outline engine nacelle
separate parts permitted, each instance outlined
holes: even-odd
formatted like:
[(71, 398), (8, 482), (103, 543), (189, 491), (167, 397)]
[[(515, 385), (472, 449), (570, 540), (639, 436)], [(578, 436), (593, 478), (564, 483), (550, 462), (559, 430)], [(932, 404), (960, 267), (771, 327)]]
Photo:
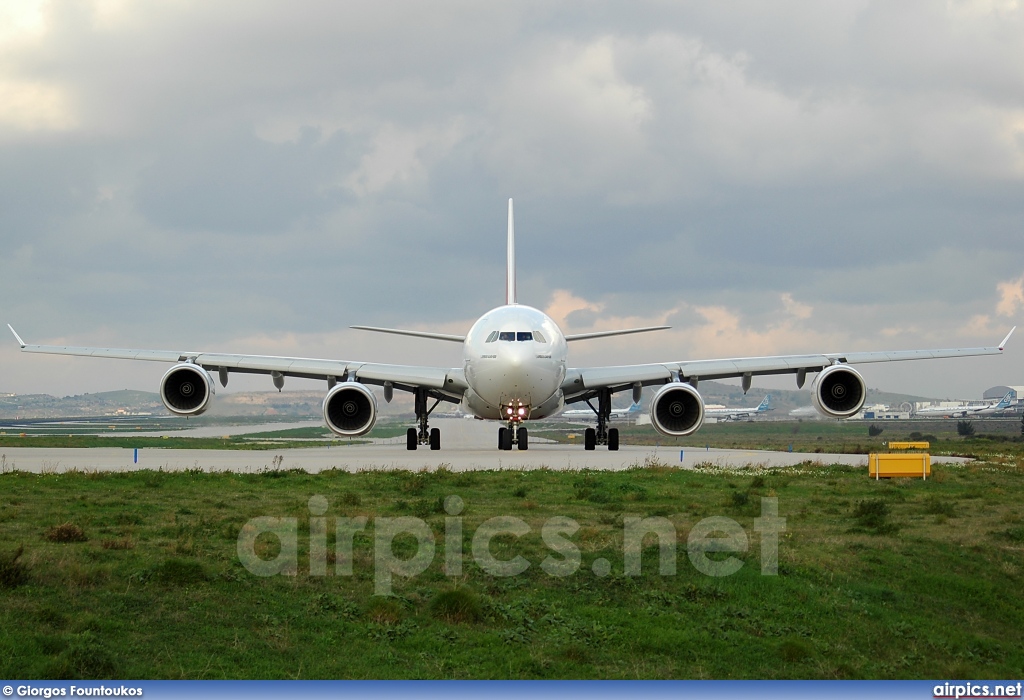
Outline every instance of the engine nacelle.
[(824, 416), (832, 418), (849, 418), (858, 412), (866, 401), (866, 384), (858, 372), (846, 365), (831, 365), (818, 374), (812, 387), (812, 395), (815, 408)]
[(365, 385), (354, 382), (344, 382), (337, 385), (327, 393), (323, 403), (323, 413), (326, 424), (334, 433), (344, 436), (358, 436), (369, 432), (375, 424), (377, 413), (377, 404), (374, 394)]
[(667, 436), (684, 436), (692, 434), (701, 427), (704, 417), (704, 404), (702, 398), (696, 389), (688, 383), (673, 382), (665, 385), (653, 397), (651, 405), (651, 422), (658, 431)]
[(200, 366), (188, 363), (182, 363), (174, 366), (166, 372), (160, 382), (160, 396), (163, 403), (168, 410), (176, 415), (191, 416), (202, 414), (209, 406), (210, 400), (215, 393), (215, 384), (210, 374)]

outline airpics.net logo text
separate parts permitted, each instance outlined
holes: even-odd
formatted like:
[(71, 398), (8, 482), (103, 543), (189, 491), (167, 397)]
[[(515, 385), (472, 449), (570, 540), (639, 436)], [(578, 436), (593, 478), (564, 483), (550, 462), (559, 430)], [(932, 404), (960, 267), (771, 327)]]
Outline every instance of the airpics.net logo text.
[(933, 698), (951, 698), (955, 700), (981, 698), (989, 698), (993, 699), (1004, 698), (1021, 698), (1022, 688), (1022, 682), (1009, 682), (994, 685), (970, 683), (951, 683), (947, 682), (933, 687)]
[[(423, 573), (434, 563), (438, 537), (426, 521), (417, 517), (325, 517), (329, 506), (327, 497), (316, 495), (309, 499), (308, 568), (310, 576), (328, 576), (328, 560), (333, 560), (333, 575), (353, 576), (354, 538), (372, 525), (374, 594), (390, 595), (395, 577), (410, 578)], [(550, 553), (537, 563), (520, 554), (499, 560), (492, 551), (492, 540), (499, 536), (521, 538), (534, 532), (533, 526), (516, 516), (495, 516), (484, 521), (471, 533), (465, 532), (461, 514), (466, 506), (461, 496), (451, 495), (444, 499), (443, 569), (446, 576), (462, 576), (467, 538), (472, 559), (485, 573), (499, 578), (520, 575), (536, 564), (548, 576), (565, 577), (577, 573), (582, 565), (582, 551), (571, 539), (581, 528), (573, 518), (557, 516), (546, 519), (540, 527), (541, 540)], [(245, 569), (255, 576), (296, 575), (299, 569), (299, 517), (258, 516), (245, 523), (237, 537), (237, 555)], [(699, 572), (712, 577), (732, 576), (745, 565), (737, 555), (747, 553), (752, 545), (745, 529), (734, 519), (715, 515), (696, 522), (686, 535), (686, 552), (691, 565)], [(641, 575), (644, 540), (655, 539), (658, 545), (658, 574), (665, 576), (676, 575), (679, 534), (672, 520), (658, 516), (645, 517), (623, 516), (622, 543), (622, 573), (627, 576)], [(785, 519), (778, 516), (778, 498), (762, 497), (760, 516), (753, 520), (753, 530), (758, 534), (761, 575), (777, 575), (779, 535), (786, 530)], [(257, 552), (257, 539), (267, 535), (278, 540), (277, 555), (264, 560)], [(593, 574), (600, 577), (612, 574), (612, 562), (599, 557), (590, 564)], [(413, 554), (403, 557), (396, 553), (395, 540), (400, 537), (416, 541)], [(334, 552), (328, 557), (328, 530), (334, 531)]]

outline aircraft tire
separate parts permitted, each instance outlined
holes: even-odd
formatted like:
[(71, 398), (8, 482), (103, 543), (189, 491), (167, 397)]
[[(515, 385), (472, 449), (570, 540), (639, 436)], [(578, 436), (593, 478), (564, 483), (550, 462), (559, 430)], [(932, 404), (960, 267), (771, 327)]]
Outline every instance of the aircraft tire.
[(523, 427), (518, 429), (517, 436), (518, 448), (520, 451), (524, 451), (528, 449), (528, 433), (527, 428)]
[(430, 450), (440, 450), (441, 443), (440, 436), (440, 430), (437, 428), (431, 428), (429, 437), (430, 441)]
[(407, 431), (407, 450), (414, 451), (417, 449), (417, 430), (414, 428), (409, 428)]
[(592, 451), (596, 449), (596, 430), (592, 428), (586, 428), (584, 434), (584, 440), (585, 450)]
[(617, 451), (619, 448), (619, 430), (616, 428), (610, 428), (608, 431), (608, 447), (609, 451)]

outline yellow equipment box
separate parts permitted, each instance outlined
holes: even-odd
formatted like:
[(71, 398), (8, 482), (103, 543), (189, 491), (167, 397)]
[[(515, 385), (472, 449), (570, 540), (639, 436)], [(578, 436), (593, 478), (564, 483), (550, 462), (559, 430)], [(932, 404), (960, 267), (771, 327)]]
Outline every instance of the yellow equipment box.
[(926, 453), (897, 453), (893, 454), (869, 454), (869, 476), (876, 478), (911, 477), (918, 477), (927, 478), (931, 473), (930, 455)]
[(927, 441), (891, 441), (887, 443), (889, 448), (895, 450), (928, 450), (931, 444)]

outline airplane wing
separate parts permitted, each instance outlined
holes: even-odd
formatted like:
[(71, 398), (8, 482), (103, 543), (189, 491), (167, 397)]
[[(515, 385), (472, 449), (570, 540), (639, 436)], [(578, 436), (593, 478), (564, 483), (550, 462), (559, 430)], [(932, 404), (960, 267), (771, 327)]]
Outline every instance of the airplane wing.
[(621, 391), (640, 386), (656, 385), (675, 380), (696, 384), (701, 379), (743, 378), (746, 388), (751, 377), (765, 375), (798, 374), (798, 386), (807, 372), (818, 372), (832, 364), (858, 364), (1001, 354), (1014, 330), (1015, 326), (998, 346), (987, 347), (919, 350), (838, 353), (697, 360), (637, 365), (581, 368), (569, 369), (562, 386), (568, 404), (595, 396), (598, 390), (609, 389), (613, 392)]
[(226, 383), (227, 373), (265, 374), (327, 380), (329, 382), (356, 379), (364, 384), (377, 385), (391, 384), (394, 388), (406, 391), (414, 391), (419, 388), (431, 390), (436, 395), (459, 400), (467, 387), (463, 370), (459, 368), (448, 369), (435, 367), (395, 365), (337, 360), (202, 352), (39, 345), (26, 344), (11, 327), (23, 352), (116, 359), (126, 359), (172, 363), (190, 362), (221, 376), (222, 383)]

